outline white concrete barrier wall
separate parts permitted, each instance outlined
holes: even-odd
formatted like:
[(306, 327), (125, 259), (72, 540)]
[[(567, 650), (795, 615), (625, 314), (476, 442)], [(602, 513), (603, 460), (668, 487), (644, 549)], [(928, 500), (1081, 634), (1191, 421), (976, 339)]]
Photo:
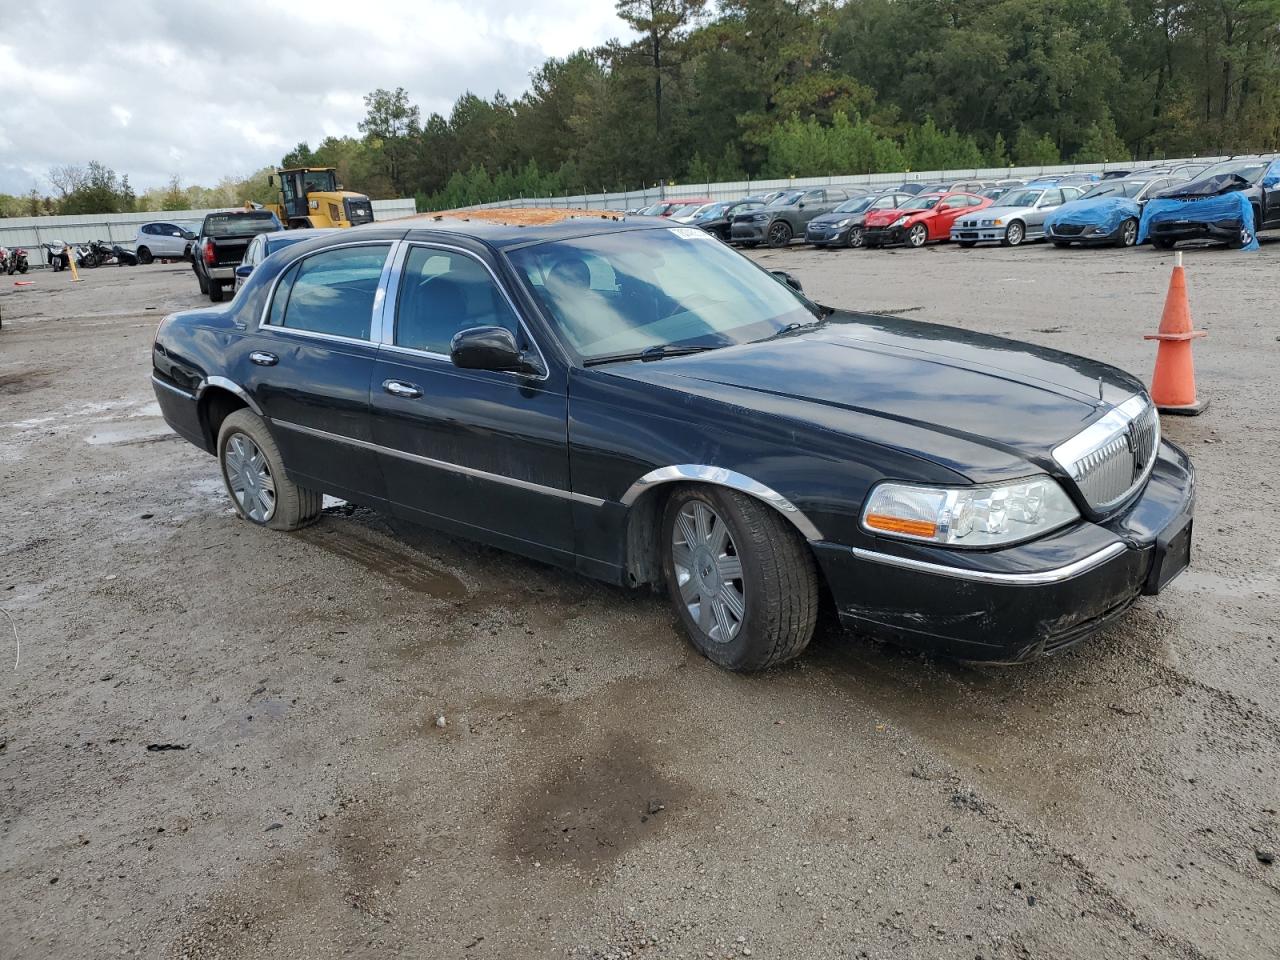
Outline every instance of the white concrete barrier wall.
[(1148, 167), (1176, 165), (1182, 163), (1215, 163), (1227, 157), (1194, 158), (1090, 164), (1067, 164), (1046, 166), (882, 173), (878, 174), (683, 184), (655, 187), (637, 191), (536, 198), (517, 198), (472, 206), (464, 209), (526, 208), (535, 207), (569, 207), (581, 209), (624, 210), (646, 206), (660, 200), (705, 197), (715, 200), (728, 200), (780, 190), (828, 186), (890, 187), (905, 181), (943, 181), (1019, 179), (1028, 180), (1040, 176), (1073, 173), (1104, 173), (1111, 170), (1138, 171)]
[[(42, 242), (64, 241), (71, 243), (82, 243), (96, 239), (132, 247), (140, 225), (155, 222), (201, 222), (205, 215), (217, 210), (210, 209), (91, 215), (54, 216), (0, 219), (0, 246), (27, 248), (32, 265), (43, 264)], [(376, 221), (395, 219), (416, 214), (416, 201), (412, 198), (371, 201)]]

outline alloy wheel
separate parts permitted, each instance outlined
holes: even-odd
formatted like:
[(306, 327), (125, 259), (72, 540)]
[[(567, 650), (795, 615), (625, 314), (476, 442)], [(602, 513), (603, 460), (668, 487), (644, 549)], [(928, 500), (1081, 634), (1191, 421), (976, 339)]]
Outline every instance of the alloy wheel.
[(1021, 223), (1016, 222), (1009, 225), (1006, 232), (1006, 239), (1009, 246), (1016, 246), (1020, 244), (1024, 237), (1024, 231)]
[(1130, 217), (1123, 225), (1122, 240), (1124, 246), (1131, 246), (1135, 244), (1138, 231), (1138, 222)]
[(918, 248), (923, 246), (927, 240), (927, 229), (925, 225), (921, 223), (913, 226), (908, 233), (908, 241), (911, 246)]
[(856, 226), (851, 228), (848, 243), (851, 248), (860, 248), (864, 245), (865, 239), (864, 228)]
[(727, 524), (709, 505), (699, 500), (690, 500), (680, 510), (672, 531), (672, 561), (681, 599), (691, 618), (712, 642), (728, 643), (741, 631), (746, 605), (742, 562)]
[(236, 433), (227, 442), (224, 454), (225, 471), (228, 485), (240, 508), (249, 519), (259, 523), (265, 523), (271, 520), (276, 508), (275, 483), (265, 456), (255, 443), (246, 434)]
[(791, 240), (792, 236), (790, 228), (784, 221), (777, 221), (769, 228), (769, 239), (771, 246), (778, 247), (784, 246)]

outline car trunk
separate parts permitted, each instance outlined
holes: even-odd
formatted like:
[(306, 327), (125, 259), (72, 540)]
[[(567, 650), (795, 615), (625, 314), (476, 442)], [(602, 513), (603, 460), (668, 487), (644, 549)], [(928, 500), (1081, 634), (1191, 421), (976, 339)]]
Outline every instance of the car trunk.
[(216, 259), (214, 265), (222, 267), (238, 265), (242, 260), (245, 251), (252, 237), (228, 237), (226, 238), (210, 238), (208, 242), (214, 248)]

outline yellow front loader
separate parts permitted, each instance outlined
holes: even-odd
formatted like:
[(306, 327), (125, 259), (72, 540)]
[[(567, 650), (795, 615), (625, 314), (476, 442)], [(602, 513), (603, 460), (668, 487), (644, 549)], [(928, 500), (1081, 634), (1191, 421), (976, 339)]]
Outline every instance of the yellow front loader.
[(374, 220), (371, 202), (367, 196), (343, 190), (336, 180), (335, 168), (294, 168), (278, 170), (268, 181), (273, 186), (278, 186), (279, 202), (266, 205), (288, 229), (309, 228), (344, 228), (370, 222)]

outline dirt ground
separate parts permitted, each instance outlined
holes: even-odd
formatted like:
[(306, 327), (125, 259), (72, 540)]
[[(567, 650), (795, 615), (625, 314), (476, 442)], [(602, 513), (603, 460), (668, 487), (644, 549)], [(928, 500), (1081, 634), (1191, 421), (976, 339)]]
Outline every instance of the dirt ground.
[[(1159, 597), (1144, 599), (1115, 627), (1063, 656), (1017, 668), (978, 669), (903, 653), (827, 629), (796, 664), (756, 677), (725, 674), (691, 652), (663, 598), (614, 588), (335, 503), (317, 525), (293, 536), (256, 530), (233, 517), (212, 458), (168, 434), (148, 384), (150, 338), (163, 312), (199, 304), (195, 281), (183, 265), (87, 270), (83, 284), (41, 271), (26, 289), (0, 285), (0, 602), (22, 644), (0, 617), (0, 956), (8, 958), (646, 957), (727, 958), (1265, 958), (1280, 954), (1280, 866), (1264, 862), (1280, 843), (1280, 549), (1276, 545), (1280, 243), (1256, 253), (1188, 251), (1193, 317), (1210, 336), (1195, 345), (1204, 417), (1165, 420), (1165, 432), (1192, 452), (1200, 482), (1194, 566)], [(821, 301), (944, 321), (1088, 354), (1148, 376), (1172, 256), (1145, 250), (1058, 251), (1039, 246), (1013, 250), (771, 251), (753, 255), (792, 272)]]

